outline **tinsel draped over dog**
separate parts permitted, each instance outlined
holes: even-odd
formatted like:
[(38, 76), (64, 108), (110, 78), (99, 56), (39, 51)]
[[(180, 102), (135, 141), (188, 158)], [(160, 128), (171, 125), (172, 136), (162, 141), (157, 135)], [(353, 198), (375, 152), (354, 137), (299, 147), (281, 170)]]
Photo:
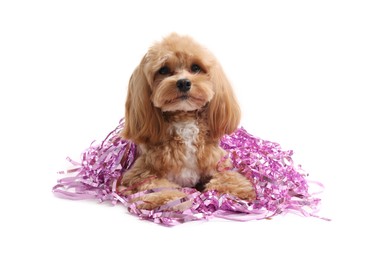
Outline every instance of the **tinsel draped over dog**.
[[(123, 172), (131, 167), (137, 156), (137, 146), (130, 141), (122, 139), (119, 135), (124, 125), (124, 120), (121, 120), (118, 126), (100, 143), (93, 143), (82, 154), (80, 163), (68, 158), (73, 165), (72, 169), (60, 172), (71, 176), (58, 179), (58, 184), (53, 187), (54, 194), (62, 198), (78, 200), (83, 199), (96, 199), (102, 202), (107, 200), (114, 204), (121, 203), (127, 208), (129, 212), (140, 217), (163, 225), (170, 226), (194, 220), (208, 219), (212, 217), (218, 217), (241, 221), (257, 219), (266, 219), (279, 214), (291, 212), (298, 213), (304, 216), (314, 216), (318, 210), (320, 199), (309, 192), (309, 183), (306, 179), (307, 175), (299, 165), (294, 164), (292, 159), (293, 151), (283, 151), (278, 143), (268, 141), (255, 137), (242, 128), (237, 129), (233, 134), (223, 136), (219, 145), (228, 152), (228, 157), (232, 161), (234, 169), (249, 179), (255, 188), (257, 196), (255, 201), (248, 202), (227, 194), (220, 195), (215, 191), (200, 192), (193, 188), (179, 188), (188, 195), (181, 199), (172, 201), (153, 210), (144, 210), (137, 207), (140, 201), (132, 202), (137, 197), (162, 190), (168, 188), (160, 188), (144, 191), (127, 196), (119, 195), (116, 190), (117, 181)], [(175, 211), (170, 208), (174, 206), (185, 202), (192, 199), (192, 207), (183, 211)]]

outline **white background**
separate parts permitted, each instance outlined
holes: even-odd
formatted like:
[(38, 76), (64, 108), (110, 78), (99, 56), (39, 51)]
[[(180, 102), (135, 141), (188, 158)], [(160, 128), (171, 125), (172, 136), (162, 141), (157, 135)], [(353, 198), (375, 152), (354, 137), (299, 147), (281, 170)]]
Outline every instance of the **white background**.
[[(378, 87), (378, 10), (373, 1), (165, 1), (0, 1), (0, 38), (1, 196), (0, 217), (1, 259), (198, 259), (342, 259), (348, 256), (354, 259), (377, 259), (377, 183), (377, 94), (373, 90)], [(56, 172), (66, 168), (65, 156), (77, 158), (93, 139), (101, 140), (115, 127), (122, 116), (128, 79), (150, 44), (173, 31), (190, 35), (207, 47), (218, 57), (235, 89), (243, 111), (242, 126), (256, 136), (280, 143), (284, 149), (294, 149), (294, 160), (310, 173), (309, 179), (325, 184), (319, 215), (331, 218), (331, 222), (289, 214), (262, 221), (237, 222), (215, 219), (205, 222), (193, 222), (170, 228), (143, 221), (131, 215), (120, 205), (114, 207), (92, 201), (69, 201), (54, 197), (50, 190), (59, 177)]]

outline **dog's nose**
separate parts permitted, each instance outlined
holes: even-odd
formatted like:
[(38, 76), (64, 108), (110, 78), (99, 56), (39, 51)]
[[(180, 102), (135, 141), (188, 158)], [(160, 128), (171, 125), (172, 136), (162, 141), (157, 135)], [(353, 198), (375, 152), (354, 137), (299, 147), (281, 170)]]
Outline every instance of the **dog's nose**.
[(191, 81), (188, 79), (179, 79), (176, 83), (177, 88), (182, 92), (186, 92), (190, 90), (191, 86)]

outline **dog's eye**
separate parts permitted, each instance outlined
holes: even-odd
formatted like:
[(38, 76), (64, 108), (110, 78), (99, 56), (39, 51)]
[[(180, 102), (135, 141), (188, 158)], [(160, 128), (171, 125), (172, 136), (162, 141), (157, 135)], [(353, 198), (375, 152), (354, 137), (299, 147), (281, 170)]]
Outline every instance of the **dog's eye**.
[(162, 75), (166, 75), (170, 73), (170, 69), (166, 66), (165, 66), (161, 68), (160, 68), (158, 72), (158, 73)]
[(191, 65), (191, 71), (194, 73), (200, 73), (202, 70), (200, 66), (196, 64), (192, 64), (194, 65)]

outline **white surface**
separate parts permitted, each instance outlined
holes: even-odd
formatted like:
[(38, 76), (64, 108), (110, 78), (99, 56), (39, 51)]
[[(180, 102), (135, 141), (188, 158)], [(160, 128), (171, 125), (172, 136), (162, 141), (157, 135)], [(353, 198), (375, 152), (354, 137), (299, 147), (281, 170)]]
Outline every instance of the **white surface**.
[[(216, 259), (342, 259), (348, 256), (352, 259), (377, 259), (376, 244), (377, 224), (376, 220), (377, 132), (377, 94), (373, 91), (378, 87), (377, 8), (373, 1), (242, 1), (137, 1), (1, 1), (0, 6), (0, 38), (1, 188), (2, 205), (0, 217), (1, 259), (154, 259), (205, 259), (209, 257)], [(301, 164), (310, 174), (310, 179), (322, 182), (326, 186), (319, 215), (331, 218), (331, 222), (291, 215), (280, 216), (268, 221), (256, 221), (241, 223), (216, 219), (206, 222), (195, 222), (168, 228), (137, 219), (120, 206), (113, 207), (91, 201), (70, 201), (55, 198), (50, 191), (58, 176), (54, 173), (66, 167), (66, 155), (77, 158), (93, 139), (102, 140), (122, 116), (128, 79), (149, 45), (172, 31), (189, 34), (211, 50), (221, 62), (234, 87), (243, 110), (242, 126), (255, 135), (281, 144), (284, 149), (294, 149), (294, 161)]]

